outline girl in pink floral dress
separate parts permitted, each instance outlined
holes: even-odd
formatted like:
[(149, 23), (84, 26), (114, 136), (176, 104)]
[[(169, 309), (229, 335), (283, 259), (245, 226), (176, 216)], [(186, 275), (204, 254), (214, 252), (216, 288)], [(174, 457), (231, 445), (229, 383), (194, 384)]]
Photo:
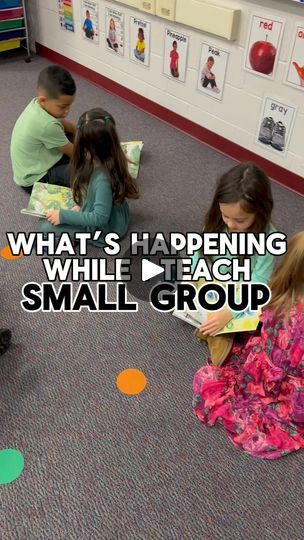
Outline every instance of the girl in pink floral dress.
[(255, 457), (275, 459), (304, 447), (304, 230), (293, 237), (289, 244), (287, 252), (274, 273), (270, 283), (272, 298), (260, 318), (263, 325), (260, 337), (251, 337), (246, 345), (235, 344), (223, 367), (207, 365), (199, 369), (193, 380), (193, 405), (195, 414), (201, 422), (210, 427), (218, 421), (222, 423), (228, 436), (235, 447)]

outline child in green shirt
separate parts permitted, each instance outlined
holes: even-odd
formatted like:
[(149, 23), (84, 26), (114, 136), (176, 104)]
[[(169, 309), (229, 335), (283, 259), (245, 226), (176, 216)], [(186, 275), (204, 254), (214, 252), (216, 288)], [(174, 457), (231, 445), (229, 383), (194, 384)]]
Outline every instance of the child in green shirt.
[(34, 182), (39, 181), (61, 185), (69, 185), (69, 178), (68, 163), (72, 154), (73, 146), (66, 134), (73, 134), (75, 130), (75, 125), (65, 119), (75, 98), (76, 88), (74, 80), (68, 71), (58, 65), (51, 65), (42, 70), (38, 78), (37, 95), (28, 105), (17, 120), (12, 133), (10, 149), (14, 180), (16, 184), (24, 188), (27, 192), (31, 192)]

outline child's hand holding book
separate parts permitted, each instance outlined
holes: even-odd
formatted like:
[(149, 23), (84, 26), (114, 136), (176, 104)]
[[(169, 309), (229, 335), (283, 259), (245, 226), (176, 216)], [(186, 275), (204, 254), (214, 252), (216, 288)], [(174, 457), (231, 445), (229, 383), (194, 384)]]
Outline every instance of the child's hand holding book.
[(60, 210), (54, 210), (47, 212), (46, 217), (46, 218), (52, 225), (56, 226), (60, 225)]
[(204, 334), (214, 336), (229, 323), (229, 321), (233, 318), (231, 313), (228, 308), (224, 308), (219, 311), (208, 315), (208, 320), (199, 327), (199, 331)]

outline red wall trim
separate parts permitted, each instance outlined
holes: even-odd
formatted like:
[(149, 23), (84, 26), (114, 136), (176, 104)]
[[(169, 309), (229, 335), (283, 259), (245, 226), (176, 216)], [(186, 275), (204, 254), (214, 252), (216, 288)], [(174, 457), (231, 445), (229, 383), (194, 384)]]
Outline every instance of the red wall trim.
[(220, 152), (238, 161), (253, 161), (263, 168), (270, 178), (281, 185), (303, 196), (304, 196), (304, 178), (268, 160), (209, 130), (150, 100), (98, 73), (36, 42), (37, 54), (44, 57), (53, 62), (59, 64), (96, 85), (120, 98), (124, 99), (133, 105), (149, 114), (156, 117), (161, 121), (163, 121)]

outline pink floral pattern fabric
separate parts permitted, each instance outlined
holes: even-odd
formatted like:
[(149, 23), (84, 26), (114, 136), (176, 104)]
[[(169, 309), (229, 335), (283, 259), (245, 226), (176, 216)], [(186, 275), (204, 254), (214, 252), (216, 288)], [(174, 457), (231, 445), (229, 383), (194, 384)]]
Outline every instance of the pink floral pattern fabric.
[(229, 438), (235, 447), (255, 457), (270, 459), (275, 459), (304, 447), (304, 303), (299, 303), (292, 308), (290, 320), (276, 319), (271, 311), (264, 310), (260, 319), (263, 324), (261, 335), (257, 337), (251, 337), (246, 344), (234, 346), (224, 366), (205, 365), (196, 372), (193, 382), (193, 406), (195, 414), (202, 423), (211, 428), (217, 421), (222, 423)]

